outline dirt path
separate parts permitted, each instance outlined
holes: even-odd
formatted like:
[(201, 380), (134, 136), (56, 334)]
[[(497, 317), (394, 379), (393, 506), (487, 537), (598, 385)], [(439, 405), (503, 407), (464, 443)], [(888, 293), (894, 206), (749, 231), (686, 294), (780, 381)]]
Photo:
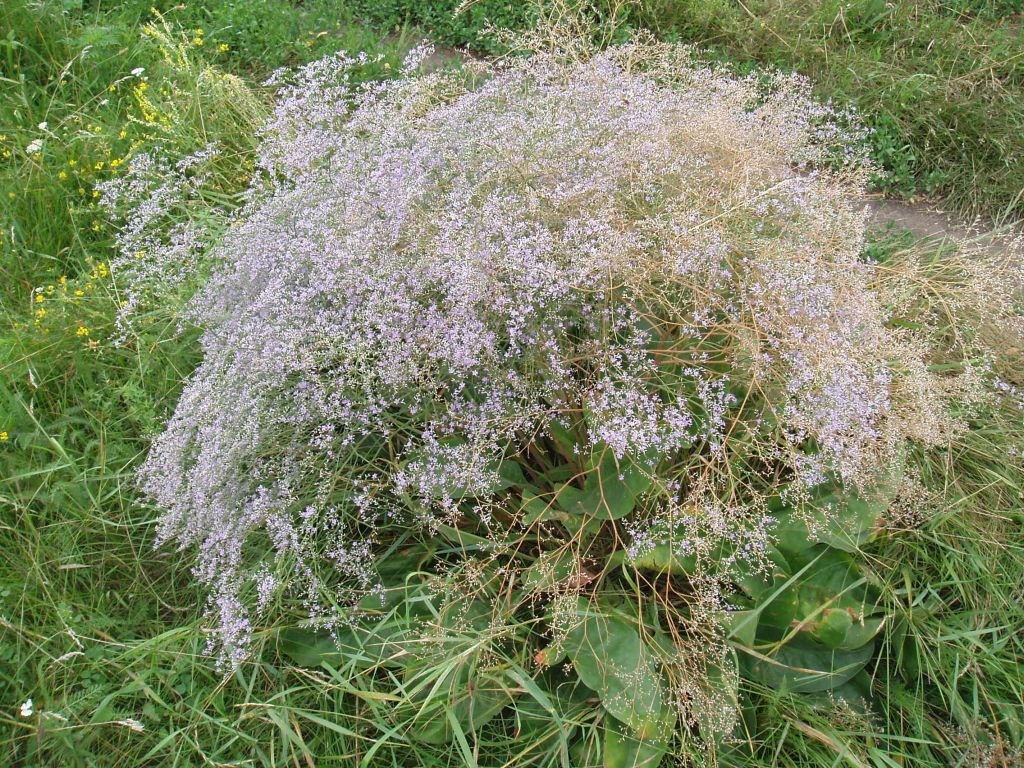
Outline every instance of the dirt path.
[(971, 229), (944, 212), (924, 205), (882, 198), (870, 197), (865, 200), (871, 211), (871, 223), (876, 226), (884, 227), (891, 226), (897, 230), (905, 229), (922, 238), (943, 237), (964, 238), (972, 236)]
[(1004, 254), (1009, 251), (1012, 233), (1006, 230), (993, 231), (981, 221), (969, 224), (934, 206), (918, 203), (911, 203), (866, 195), (863, 201), (871, 211), (870, 222), (872, 226), (882, 228), (891, 227), (897, 231), (907, 229), (917, 238), (971, 240), (993, 254)]

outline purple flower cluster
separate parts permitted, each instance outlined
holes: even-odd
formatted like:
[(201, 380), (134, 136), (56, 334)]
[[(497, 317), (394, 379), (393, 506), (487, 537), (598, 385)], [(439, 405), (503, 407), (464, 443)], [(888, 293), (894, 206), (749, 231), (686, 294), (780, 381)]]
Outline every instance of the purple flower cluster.
[[(346, 606), (374, 586), (373, 549), (385, 526), (457, 514), (460, 497), (489, 493), (501, 457), (519, 453), (553, 416), (584, 414), (589, 448), (608, 446), (616, 456), (722, 451), (748, 400), (766, 403), (750, 432), (797, 472), (813, 441), (816, 470), (854, 480), (890, 448), (886, 428), (893, 374), (886, 365), (883, 321), (857, 260), (865, 224), (847, 200), (865, 176), (860, 154), (836, 172), (812, 171), (814, 164), (834, 160), (838, 135), (799, 79), (779, 76), (771, 87), (696, 64), (685, 49), (636, 44), (570, 63), (545, 55), (461, 73), (415, 74), (372, 86), (351, 87), (347, 74), (357, 61), (339, 54), (277, 78), (279, 102), (263, 132), (262, 170), (244, 207), (209, 252), (219, 266), (191, 305), (190, 316), (203, 330), (203, 360), (142, 469), (143, 488), (163, 511), (159, 538), (198, 550), (197, 576), (210, 585), (219, 646), (232, 663), (242, 657), (251, 637), (252, 609), (270, 604), (277, 589), (305, 590), (314, 619), (329, 627), (346, 619)], [(719, 531), (732, 537), (732, 511), (710, 502), (690, 513), (702, 548)], [(135, 249), (134, 223), (124, 241)]]
[(127, 332), (129, 319), (140, 310), (145, 299), (166, 298), (188, 291), (188, 284), (194, 280), (211, 235), (203, 222), (223, 217), (223, 212), (207, 209), (200, 193), (208, 177), (207, 164), (216, 154), (215, 147), (209, 146), (174, 163), (168, 161), (160, 149), (138, 154), (132, 159), (129, 173), (122, 177), (98, 184), (98, 188), (102, 193), (101, 202), (115, 215), (126, 213), (117, 236), (118, 257), (113, 260), (112, 266), (124, 291), (118, 315), (118, 326)]

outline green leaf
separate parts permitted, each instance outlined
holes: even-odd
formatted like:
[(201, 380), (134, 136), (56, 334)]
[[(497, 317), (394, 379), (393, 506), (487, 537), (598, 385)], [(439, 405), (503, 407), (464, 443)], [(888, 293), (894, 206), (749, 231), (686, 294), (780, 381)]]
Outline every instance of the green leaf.
[(563, 485), (558, 492), (558, 503), (570, 514), (588, 516), (600, 520), (618, 519), (627, 515), (634, 510), (637, 496), (649, 488), (652, 480), (649, 472), (628, 457), (618, 463), (610, 449), (604, 448), (602, 452), (595, 454), (591, 470), (587, 473), (584, 488), (580, 490), (570, 484)]
[(794, 568), (806, 568), (794, 587), (798, 603), (796, 618), (813, 637), (831, 648), (854, 649), (871, 640), (881, 627), (881, 622), (863, 623), (860, 619), (875, 612), (878, 596), (876, 590), (869, 585), (851, 555), (820, 544), (806, 551), (792, 556)]
[(806, 698), (809, 703), (825, 711), (833, 710), (837, 699), (843, 701), (861, 714), (870, 715), (874, 712), (880, 711), (884, 704), (878, 701), (873, 690), (871, 677), (866, 671), (862, 670), (842, 684), (827, 692), (806, 694)]
[(879, 517), (887, 510), (893, 499), (899, 483), (899, 477), (884, 477), (871, 491), (860, 494), (852, 492), (835, 492), (822, 494), (804, 506), (799, 513), (792, 509), (783, 509), (775, 514), (778, 522), (773, 531), (780, 550), (788, 554), (801, 552), (817, 543), (822, 543), (847, 552), (854, 552), (875, 534)]
[(325, 664), (335, 667), (351, 664), (360, 669), (369, 669), (401, 656), (404, 652), (403, 641), (409, 640), (402, 628), (382, 623), (339, 629), (335, 637), (309, 629), (289, 628), (281, 631), (278, 638), (278, 650), (301, 667), (318, 667)]
[(565, 522), (568, 518), (568, 513), (554, 502), (554, 494), (535, 495), (524, 492), (519, 512), (523, 513), (522, 524), (528, 527), (536, 522), (554, 521)]
[(409, 658), (403, 669), (403, 692), (409, 704), (417, 707), (409, 737), (422, 742), (435, 744), (450, 743), (461, 735), (474, 733), (513, 701), (521, 689), (508, 684), (504, 669), (496, 669), (488, 654), (492, 644), (479, 640), (493, 619), (494, 605), (483, 599), (467, 601), (441, 599), (430, 624), (439, 644), (424, 644), (423, 628), (417, 627), (414, 647), (409, 648)]
[[(758, 629), (758, 637), (767, 637), (773, 640), (779, 639), (783, 636), (797, 616), (799, 608), (799, 602), (792, 578), (788, 579), (783, 576), (775, 576), (769, 589), (762, 593), (755, 608), (759, 612)], [(772, 634), (771, 629), (777, 630), (777, 634)]]
[(782, 641), (795, 631), (809, 634), (830, 648), (853, 649), (870, 641), (881, 628), (881, 622), (869, 618), (877, 609), (878, 593), (861, 574), (854, 559), (844, 552), (819, 544), (807, 550), (789, 555), (794, 575), (790, 577), (774, 576), (774, 591), (765, 590), (756, 594), (754, 609), (760, 612), (757, 639), (762, 642)]
[(584, 490), (581, 495), (577, 497), (576, 508), (568, 511), (578, 511), (600, 520), (613, 520), (622, 518), (632, 512), (635, 504), (635, 499), (627, 484), (617, 479), (615, 475), (603, 475), (598, 471), (588, 475)]
[(476, 535), (464, 530), (445, 525), (437, 525), (436, 529), (443, 537), (460, 548), (465, 551), (487, 551), (493, 549), (493, 542), (487, 538)]
[[(675, 550), (675, 545), (670, 542), (657, 545), (634, 558), (624, 560), (630, 565), (638, 569), (678, 575), (693, 575), (697, 569), (697, 557), (693, 555), (680, 556)], [(725, 562), (727, 558), (735, 552), (735, 547), (727, 542), (719, 542), (705, 555), (704, 562), (714, 568), (714, 564)]]
[(338, 628), (334, 635), (308, 628), (289, 627), (278, 632), (278, 651), (300, 666), (313, 667), (328, 665), (332, 667), (351, 665), (359, 669), (369, 669), (385, 664), (400, 666), (418, 645), (416, 627), (420, 621), (433, 617), (436, 612), (430, 595), (418, 579), (385, 589), (382, 602), (378, 595), (367, 596), (361, 603), (365, 610), (378, 612), (376, 618), (372, 615), (350, 625)]
[(564, 645), (581, 681), (598, 694), (605, 709), (629, 727), (638, 739), (651, 739), (661, 737), (665, 729), (667, 703), (656, 658), (645, 646), (635, 627), (620, 619), (590, 612), (583, 605), (581, 612), (587, 617), (567, 634)]
[(651, 739), (638, 739), (634, 737), (627, 726), (612, 717), (608, 717), (605, 722), (604, 741), (604, 768), (658, 768), (667, 749), (666, 738)]
[(574, 452), (576, 449), (577, 440), (571, 431), (561, 424), (557, 418), (552, 417), (548, 419), (547, 425), (549, 433), (555, 445), (563, 457), (571, 462), (574, 458)]
[(341, 652), (338, 644), (328, 635), (311, 630), (295, 628), (288, 628), (278, 634), (278, 650), (293, 661), (297, 665), (305, 667), (315, 667), (334, 656), (336, 661)]
[(557, 465), (547, 470), (540, 478), (550, 486), (554, 486), (567, 481), (579, 474), (579, 468), (572, 464)]
[[(375, 560), (374, 568), (382, 584), (390, 588), (404, 585), (409, 576), (420, 571), (433, 556), (437, 547), (432, 543), (413, 543), (402, 546), (395, 545)], [(379, 605), (379, 598), (374, 602)]]
[(843, 645), (853, 624), (853, 620), (848, 610), (832, 608), (825, 611), (812, 635), (829, 648), (838, 648)]
[[(575, 731), (573, 721), (579, 716), (589, 714), (593, 708), (590, 691), (576, 681), (565, 685), (564, 679), (553, 677), (550, 670), (541, 672), (535, 678), (514, 663), (505, 673), (524, 693), (516, 699), (514, 707), (509, 713), (518, 737), (524, 744), (534, 740), (541, 741), (550, 740), (558, 742), (561, 753), (568, 754), (569, 740)], [(578, 695), (577, 691), (586, 694), (586, 698)]]
[(567, 656), (564, 648), (556, 644), (546, 646), (534, 655), (534, 659), (537, 664), (542, 666), (549, 667), (559, 663)]
[(616, 478), (621, 474), (622, 480), (635, 498), (648, 490), (654, 482), (653, 466), (659, 456), (653, 450), (637, 458), (625, 457), (616, 464), (609, 450), (605, 457), (608, 461), (607, 472), (615, 473)]
[(729, 638), (748, 646), (754, 646), (760, 611), (755, 610), (743, 610), (725, 612), (722, 622)]
[(514, 700), (514, 690), (503, 681), (503, 675), (489, 672), (475, 673), (469, 664), (460, 664), (431, 686), (420, 690), (413, 700), (422, 700), (427, 704), (412, 721), (409, 735), (417, 741), (433, 744), (448, 744), (460, 729), (464, 733), (475, 733)]
[(811, 692), (831, 690), (842, 685), (863, 669), (872, 657), (874, 650), (874, 642), (853, 650), (831, 649), (801, 633), (769, 657), (744, 649), (742, 668), (746, 676), (763, 683), (773, 688), (793, 692)]
[(886, 616), (870, 618), (853, 619), (842, 641), (835, 647), (845, 650), (851, 650), (865, 645), (873, 640), (882, 629), (886, 621)]
[(692, 574), (695, 567), (696, 561), (694, 557), (687, 557), (683, 558), (677, 555), (670, 544), (660, 544), (638, 556), (626, 561), (629, 565), (641, 570), (649, 570), (657, 572), (681, 575)]
[(769, 544), (765, 549), (769, 562), (769, 572), (765, 574), (749, 572), (743, 574), (735, 579), (737, 585), (751, 598), (759, 602), (764, 600), (774, 592), (786, 579), (791, 570), (789, 563), (779, 550)]
[(517, 461), (510, 459), (505, 459), (500, 462), (497, 468), (498, 475), (504, 488), (515, 486), (522, 486), (527, 484), (522, 465)]

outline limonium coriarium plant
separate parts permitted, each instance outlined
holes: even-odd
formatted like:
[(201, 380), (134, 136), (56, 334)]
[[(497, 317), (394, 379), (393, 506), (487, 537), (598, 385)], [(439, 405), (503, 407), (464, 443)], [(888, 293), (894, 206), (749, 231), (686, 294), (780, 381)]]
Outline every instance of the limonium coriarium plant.
[[(676, 640), (703, 636), (704, 659), (724, 652), (717, 620), (731, 604), (730, 583), (771, 570), (778, 504), (799, 508), (823, 486), (868, 498), (899, 475), (908, 446), (942, 443), (961, 428), (948, 406), (982, 396), (977, 370), (933, 373), (934, 351), (914, 329), (891, 321), (909, 303), (864, 256), (866, 213), (858, 202), (870, 172), (854, 117), (814, 101), (804, 79), (781, 74), (740, 77), (701, 62), (690, 48), (642, 41), (601, 50), (550, 50), (452, 71), (420, 72), (418, 49), (395, 80), (352, 86), (360, 59), (339, 54), (273, 77), (277, 103), (262, 130), (257, 169), (243, 207), (163, 227), (168, 208), (194, 208), (215, 147), (176, 165), (155, 155), (136, 157), (130, 177), (106, 189), (110, 205), (128, 213), (116, 270), (130, 308), (202, 268), (211, 273), (186, 307), (185, 318), (201, 329), (202, 359), (141, 470), (141, 486), (161, 511), (159, 538), (196, 554), (195, 576), (209, 587), (212, 646), (230, 666), (246, 658), (261, 618), (288, 596), (302, 601), (313, 625), (337, 634), (390, 597), (378, 561), (408, 537), (476, 542), (459, 556), (450, 551), (429, 567), (459, 600), (484, 583), (491, 592), (494, 627), (518, 615), (553, 649), (574, 638), (573, 610), (616, 579), (613, 564), (653, 562), (653, 553), (688, 563), (686, 582), (652, 580), (644, 587), (673, 623)], [(679, 712), (693, 707), (696, 695), (684, 664), (674, 676)]]

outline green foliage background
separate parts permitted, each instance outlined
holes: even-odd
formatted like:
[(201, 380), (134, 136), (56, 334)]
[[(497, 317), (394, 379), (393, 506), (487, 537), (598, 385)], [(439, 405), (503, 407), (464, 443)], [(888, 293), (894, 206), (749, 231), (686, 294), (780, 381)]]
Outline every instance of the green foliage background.
[[(93, 184), (118, 173), (130, 151), (160, 143), (187, 152), (218, 136), (234, 148), (218, 174), (218, 193), (230, 201), (244, 187), (252, 145), (232, 99), (198, 87), (198, 71), (243, 75), (254, 121), (267, 97), (256, 84), (272, 70), (342, 48), (384, 53), (364, 77), (384, 77), (423, 30), (440, 43), (495, 53), (482, 21), (519, 25), (529, 16), (521, 4), (487, 0), (452, 18), (455, 2), (339, 0), (157, 4), (195, 66), (172, 68), (140, 27), (154, 18), (147, 3), (7, 1), (0, 10), (0, 500), (0, 763), (17, 766), (370, 765), (489, 765), (481, 750), (510, 757), (533, 750), (537, 766), (597, 762), (605, 725), (589, 716), (594, 703), (570, 698), (554, 713), (530, 687), (526, 659), (509, 657), (509, 681), (522, 688), (510, 729), (426, 743), (409, 737), (423, 711), (444, 713), (443, 681), (462, 672), (443, 662), (423, 671), (406, 691), (421, 709), (400, 708), (354, 662), (318, 655), (298, 660), (285, 641), (302, 616), (294, 606), (281, 606), (281, 623), (261, 636), (262, 653), (225, 681), (203, 655), (202, 602), (183, 553), (151, 549), (155, 515), (133, 496), (132, 471), (196, 361), (193, 339), (174, 335), (174, 307), (153, 312), (135, 345), (114, 346), (117, 292), (106, 273), (113, 230), (92, 195)], [(1024, 442), (1020, 413), (998, 410), (976, 415), (975, 430), (951, 452), (921, 457), (923, 483), (954, 500), (925, 525), (872, 540), (851, 554), (889, 616), (869, 664), (853, 681), (868, 708), (838, 705), (826, 695), (799, 694), (752, 674), (744, 684), (746, 738), (719, 757), (727, 765), (1009, 765), (1023, 745), (1024, 491), (1019, 455)], [(889, 195), (943, 195), (954, 207), (995, 217), (1024, 213), (1024, 100), (1020, 0), (882, 3), (871, 0), (734, 3), (730, 0), (649, 0), (630, 10), (627, 24), (672, 39), (694, 40), (741, 69), (771, 63), (816, 77), (821, 94), (861, 106), (875, 126), (875, 155), (887, 176), (878, 183)], [(870, 247), (874, 258), (937, 258), (936, 246), (911, 243), (904, 236), (881, 238)], [(167, 120), (147, 120), (130, 72), (145, 67), (150, 101)], [(679, 764), (703, 759), (697, 745), (679, 742), (669, 752)], [(576, 734), (572, 756), (555, 734), (568, 728)], [(25, 148), (46, 132), (38, 158)], [(29, 697), (36, 712), (27, 719), (18, 710)], [(453, 647), (473, 639), (453, 632)]]

